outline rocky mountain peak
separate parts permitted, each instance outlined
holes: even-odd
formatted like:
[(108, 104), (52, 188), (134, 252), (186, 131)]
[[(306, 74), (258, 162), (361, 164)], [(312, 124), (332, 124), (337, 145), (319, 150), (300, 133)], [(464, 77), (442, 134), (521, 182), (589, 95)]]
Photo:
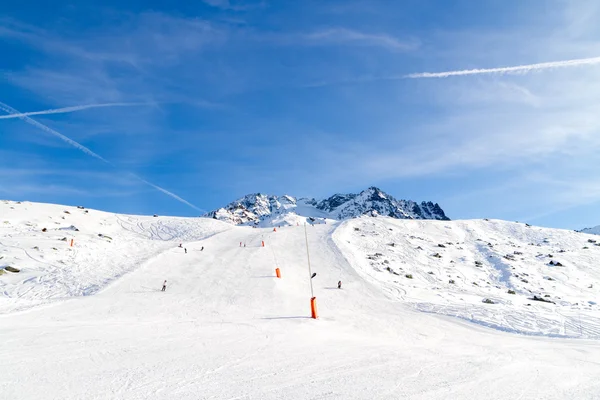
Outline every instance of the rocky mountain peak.
[(298, 222), (298, 218), (309, 219), (312, 223), (316, 218), (340, 220), (358, 217), (363, 215), (374, 216), (385, 216), (400, 219), (426, 219), (449, 220), (444, 212), (437, 203), (427, 202), (417, 203), (410, 200), (398, 200), (373, 185), (357, 194), (335, 194), (328, 198), (318, 201), (306, 198), (298, 199), (290, 195), (277, 196), (258, 193), (250, 194), (206, 215), (209, 217), (222, 220), (235, 224), (258, 225), (289, 224)]

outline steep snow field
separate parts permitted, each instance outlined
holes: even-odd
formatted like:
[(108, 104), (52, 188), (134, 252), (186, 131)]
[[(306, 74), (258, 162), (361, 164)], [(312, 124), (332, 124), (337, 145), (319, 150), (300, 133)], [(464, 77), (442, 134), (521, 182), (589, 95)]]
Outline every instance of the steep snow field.
[[(594, 340), (525, 336), (484, 327), (462, 319), (415, 311), (415, 303), (437, 304), (432, 299), (440, 292), (444, 301), (470, 293), (473, 308), (484, 296), (498, 300), (514, 296), (512, 309), (508, 303), (484, 305), (501, 314), (522, 310), (552, 312), (537, 305), (517, 307), (525, 301), (520, 282), (509, 283), (521, 292), (515, 295), (491, 294), (482, 285), (477, 292), (466, 284), (480, 274), (468, 271), (468, 264), (483, 255), (506, 252), (500, 246), (512, 249), (505, 235), (516, 245), (539, 239), (522, 257), (533, 262), (533, 252), (565, 249), (558, 259), (575, 282), (553, 281), (561, 291), (552, 294), (573, 305), (593, 296), (582, 289), (596, 275), (582, 260), (598, 256), (597, 248), (577, 249), (589, 235), (520, 226), (499, 221), (412, 222), (377, 218), (314, 225), (307, 228), (319, 320), (308, 319), (310, 294), (304, 226), (285, 226), (274, 232), (272, 228), (231, 227), (212, 220), (121, 216), (54, 205), (0, 203), (0, 217), (12, 225), (1, 232), (2, 255), (22, 272), (1, 274), (4, 314), (0, 315), (1, 399), (343, 399), (596, 399), (600, 397), (600, 343)], [(464, 257), (464, 279), (456, 278), (456, 289), (429, 280), (420, 272), (422, 265), (440, 276), (447, 270), (443, 261), (460, 257)], [(482, 259), (490, 281), (502, 285), (515, 279), (506, 273), (532, 263), (497, 264)], [(410, 285), (389, 271), (382, 265), (414, 275)], [(44, 258), (29, 259), (30, 246), (44, 247)], [(54, 229), (75, 225), (80, 231), (50, 231), (50, 222), (59, 222)], [(365, 258), (376, 252), (384, 254), (390, 264)], [(431, 264), (425, 255), (434, 249), (443, 256)], [(6, 305), (28, 300), (45, 306), (31, 307), (18, 306)], [(51, 263), (63, 260), (66, 267), (50, 268), (44, 262), (52, 255)], [(542, 271), (546, 260), (537, 260), (529, 275)], [(75, 239), (73, 248), (58, 240), (60, 235)], [(434, 248), (445, 239), (463, 244)], [(492, 240), (493, 249), (488, 249), (476, 239)], [(72, 300), (46, 303), (48, 298), (68, 297)], [(585, 306), (585, 311), (591, 320), (597, 309)], [(274, 267), (281, 267), (282, 279), (274, 278)], [(169, 282), (166, 293), (159, 290), (164, 278)], [(55, 289), (51, 280), (70, 289)], [(81, 290), (92, 283), (99, 287), (89, 291)], [(112, 240), (98, 238), (98, 233), (111, 236)], [(341, 291), (336, 286), (338, 279), (344, 281)], [(398, 252), (394, 256), (383, 245)]]
[[(524, 224), (493, 220), (451, 221), (414, 221), (383, 218), (361, 218), (345, 222), (334, 234), (334, 240), (351, 264), (366, 279), (375, 283), (393, 296), (412, 305), (419, 310), (455, 316), (499, 329), (526, 334), (600, 338), (600, 309), (597, 304), (600, 289), (600, 243), (591, 236), (570, 231), (533, 227)], [(535, 297), (552, 303), (531, 300)], [(495, 304), (485, 304), (485, 299)]]

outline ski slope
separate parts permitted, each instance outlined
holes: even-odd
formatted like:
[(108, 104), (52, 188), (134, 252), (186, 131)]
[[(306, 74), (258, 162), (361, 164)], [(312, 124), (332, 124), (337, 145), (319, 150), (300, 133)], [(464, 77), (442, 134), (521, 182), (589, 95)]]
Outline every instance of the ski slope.
[(74, 207), (34, 203), (1, 201), (0, 206), (0, 267), (13, 265), (22, 270), (17, 274), (6, 273), (0, 276), (0, 314), (29, 308), (77, 296), (92, 295), (123, 275), (139, 267), (141, 263), (172, 247), (174, 242), (199, 240), (231, 228), (228, 224), (211, 219), (134, 216), (119, 215)]
[[(100, 226), (113, 238), (110, 245), (129, 251), (130, 258), (115, 258), (111, 268), (119, 269), (90, 296), (75, 290), (65, 290), (70, 300), (45, 303), (40, 292), (29, 300), (38, 300), (43, 307), (7, 308), (0, 318), (1, 397), (15, 399), (380, 399), (505, 399), (509, 398), (594, 399), (600, 395), (600, 343), (594, 340), (527, 336), (492, 329), (461, 319), (417, 311), (414, 305), (428, 300), (426, 284), (415, 266), (411, 266), (416, 288), (397, 286), (407, 291), (404, 298), (389, 288), (393, 286), (360, 262), (362, 252), (370, 253), (385, 243), (389, 232), (399, 244), (410, 225), (386, 219), (368, 219), (308, 226), (307, 230), (319, 319), (310, 320), (310, 291), (304, 226), (287, 226), (276, 230), (228, 226), (214, 221), (110, 215), (91, 210), (78, 221), (66, 221), (79, 228), (73, 250), (83, 272), (86, 258), (99, 263), (112, 252), (96, 239)], [(4, 228), (0, 240), (5, 257), (18, 257), (21, 248), (46, 240), (33, 226), (29, 235), (22, 225), (43, 223), (51, 216), (62, 224), (62, 206), (10, 203), (1, 205), (2, 219), (6, 219), (6, 207), (13, 207), (12, 229)], [(497, 232), (498, 239), (508, 223), (462, 221), (423, 227), (412, 235), (430, 239), (424, 251), (451, 232), (458, 235), (478, 227), (477, 237)], [(32, 269), (49, 280), (55, 271), (21, 257), (23, 271), (6, 279), (8, 273), (0, 276), (6, 303), (24, 301), (14, 297), (20, 285), (34, 285), (14, 278)], [(67, 276), (68, 287), (77, 288), (77, 278), (92, 282), (100, 272), (90, 263), (89, 271)], [(361, 232), (363, 244), (344, 248), (341, 242), (354, 241), (354, 232)], [(539, 235), (555, 241), (563, 240), (561, 232), (547, 230)], [(280, 267), (283, 279), (274, 278), (274, 268)], [(508, 234), (520, 241), (517, 227)], [(163, 280), (167, 279), (167, 292), (159, 291)], [(573, 244), (587, 235), (573, 234)], [(338, 280), (344, 281), (341, 291), (335, 286)], [(54, 294), (49, 284), (44, 293)]]

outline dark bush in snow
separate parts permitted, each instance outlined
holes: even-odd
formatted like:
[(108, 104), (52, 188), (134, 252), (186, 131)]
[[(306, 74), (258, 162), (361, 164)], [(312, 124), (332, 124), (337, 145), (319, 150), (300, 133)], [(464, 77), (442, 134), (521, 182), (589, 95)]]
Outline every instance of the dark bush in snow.
[(517, 293), (513, 290), (511, 290), (509, 289), (507, 293), (509, 294), (513, 294), (513, 295)]
[(533, 298), (529, 299), (532, 300), (542, 302), (550, 303), (555, 304), (555, 303), (549, 300), (544, 299), (543, 297), (539, 297), (534, 295)]
[(413, 279), (413, 278), (412, 274), (406, 274), (405, 277), (409, 279)]
[(487, 298), (485, 299), (481, 302), (488, 304), (495, 304), (495, 302), (490, 299)]
[(19, 269), (9, 266), (4, 267), (5, 270), (13, 273), (19, 273), (20, 271)]

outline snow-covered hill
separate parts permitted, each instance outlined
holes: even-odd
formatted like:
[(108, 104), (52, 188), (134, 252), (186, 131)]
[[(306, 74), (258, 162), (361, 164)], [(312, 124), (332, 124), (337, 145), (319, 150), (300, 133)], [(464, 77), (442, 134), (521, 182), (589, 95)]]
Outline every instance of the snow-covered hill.
[(523, 224), (495, 220), (441, 221), (412, 221), (383, 218), (373, 219), (361, 218), (345, 222), (333, 233), (335, 242), (349, 261), (360, 274), (402, 301), (412, 304), (418, 310), (455, 316), (507, 331), (558, 336), (591, 336), (600, 338), (600, 309), (598, 305), (600, 290), (600, 242), (573, 231), (534, 227)]
[(590, 234), (600, 235), (600, 225), (595, 227), (589, 228), (585, 228), (580, 231), (581, 233), (585, 233)]
[(375, 187), (371, 187), (358, 194), (337, 194), (325, 199), (318, 201), (314, 199), (301, 198), (297, 199), (289, 195), (279, 196), (267, 195), (258, 193), (248, 195), (231, 203), (225, 207), (208, 213), (206, 216), (237, 225), (251, 225), (268, 226), (295, 225), (300, 223), (322, 221), (327, 219), (342, 220), (358, 217), (363, 215), (378, 216), (378, 215), (401, 219), (422, 219), (449, 220), (439, 205), (431, 202), (423, 202), (419, 204), (413, 201), (398, 200)]
[[(600, 245), (593, 236), (571, 231), (533, 227), (504, 221), (442, 221), (360, 217), (342, 222), (262, 228), (234, 226), (213, 219), (127, 216), (79, 208), (33, 203), (0, 202), (0, 356), (4, 373), (0, 374), (0, 397), (15, 399), (209, 399), (427, 399), (594, 399), (598, 397), (600, 330), (598, 305)], [(309, 319), (312, 294), (317, 300), (318, 320)], [(312, 280), (307, 269), (307, 242), (313, 274)], [(276, 279), (274, 268), (280, 268), (282, 279)], [(166, 292), (160, 290), (164, 279), (168, 282)], [(554, 302), (532, 301), (533, 296)], [(560, 339), (554, 337), (582, 338), (587, 340)]]
[[(123, 275), (140, 267), (140, 260), (149, 259), (173, 246), (173, 242), (196, 241), (231, 228), (228, 224), (205, 218), (190, 218), (135, 216), (121, 215), (69, 206), (23, 202), (0, 201), (0, 292), (5, 296), (0, 298), (0, 314), (76, 296), (85, 296), (93, 294)], [(4, 270), (8, 265), (19, 269), (20, 273), (11, 273)]]

